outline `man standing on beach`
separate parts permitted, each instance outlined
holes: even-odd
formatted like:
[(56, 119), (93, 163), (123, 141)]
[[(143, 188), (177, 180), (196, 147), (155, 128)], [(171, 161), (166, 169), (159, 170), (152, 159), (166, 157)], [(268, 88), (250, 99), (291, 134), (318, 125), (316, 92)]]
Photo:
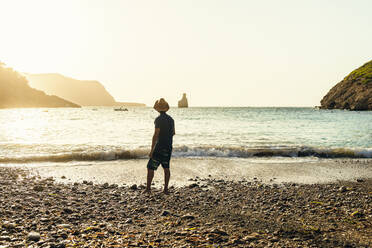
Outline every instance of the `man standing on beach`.
[(156, 101), (153, 108), (161, 114), (155, 119), (155, 129), (154, 134), (152, 139), (152, 143), (151, 150), (149, 156), (149, 160), (147, 166), (147, 186), (145, 192), (150, 193), (151, 191), (151, 184), (154, 176), (154, 172), (158, 167), (161, 164), (164, 170), (164, 189), (163, 191), (165, 194), (169, 194), (168, 187), (170, 176), (170, 160), (172, 151), (173, 137), (175, 133), (174, 121), (172, 117), (165, 113), (170, 109), (168, 103), (162, 97), (160, 100)]

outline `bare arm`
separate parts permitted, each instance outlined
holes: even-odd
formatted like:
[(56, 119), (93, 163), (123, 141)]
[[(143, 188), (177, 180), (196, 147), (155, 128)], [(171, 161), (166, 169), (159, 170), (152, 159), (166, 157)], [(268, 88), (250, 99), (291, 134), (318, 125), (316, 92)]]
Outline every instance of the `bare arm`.
[(157, 142), (159, 136), (160, 130), (160, 128), (155, 128), (154, 135), (153, 133), (152, 143), (151, 150), (149, 156), (151, 158), (153, 154), (156, 142)]

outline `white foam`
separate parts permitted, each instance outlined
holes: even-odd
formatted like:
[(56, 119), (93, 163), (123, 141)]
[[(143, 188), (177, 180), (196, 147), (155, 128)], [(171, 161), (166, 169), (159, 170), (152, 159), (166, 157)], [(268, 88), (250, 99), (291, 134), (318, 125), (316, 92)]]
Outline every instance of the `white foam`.
[[(255, 148), (235, 147), (213, 146), (200, 146), (196, 147), (180, 146), (173, 149), (173, 157), (204, 157), (233, 158), (276, 157), (299, 158), (308, 157), (329, 158), (372, 158), (372, 148), (332, 148), (310, 147), (259, 147)], [(123, 150), (117, 149), (105, 151), (86, 151), (52, 154), (31, 155), (17, 156), (4, 156), (0, 157), (0, 163), (21, 163), (44, 162), (58, 162), (81, 161), (107, 161), (127, 159), (135, 159), (146, 158), (149, 151), (144, 148), (140, 149)]]

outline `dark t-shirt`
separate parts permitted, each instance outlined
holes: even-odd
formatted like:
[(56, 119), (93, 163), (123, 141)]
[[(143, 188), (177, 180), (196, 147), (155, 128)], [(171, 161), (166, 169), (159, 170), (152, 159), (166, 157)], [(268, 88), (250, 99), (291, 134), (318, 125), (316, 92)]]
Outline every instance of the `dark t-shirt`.
[(160, 112), (162, 113), (156, 118), (154, 122), (155, 124), (155, 128), (160, 128), (160, 131), (157, 143), (156, 144), (156, 150), (163, 149), (167, 149), (172, 150), (173, 137), (174, 131), (174, 121), (172, 117), (168, 115), (164, 112)]

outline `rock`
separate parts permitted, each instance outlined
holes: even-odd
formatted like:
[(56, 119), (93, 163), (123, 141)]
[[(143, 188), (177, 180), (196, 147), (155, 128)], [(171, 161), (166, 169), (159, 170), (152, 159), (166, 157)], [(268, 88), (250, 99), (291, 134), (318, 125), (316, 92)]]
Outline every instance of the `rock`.
[(224, 236), (228, 236), (228, 235), (225, 231), (215, 228), (217, 229), (214, 229), (210, 232), (213, 233)]
[(231, 242), (232, 244), (236, 244), (236, 245), (240, 244), (244, 244), (244, 240), (243, 242), (240, 238), (234, 238), (236, 239), (232, 239)]
[(359, 68), (353, 71), (346, 77), (342, 81), (337, 84), (325, 95), (321, 101), (321, 109), (336, 109), (359, 110), (372, 110), (372, 60), (371, 60)]
[(0, 241), (9, 241), (7, 242), (11, 241), (11, 238), (9, 236), (0, 236)]
[(359, 178), (355, 181), (360, 182), (365, 182), (365, 180), (360, 178)]
[(60, 236), (62, 239), (67, 239), (68, 238), (68, 234), (66, 233), (61, 233)]
[(337, 190), (342, 193), (347, 191), (347, 190), (346, 186), (342, 186)]
[[(25, 247), (25, 244), (23, 243), (15, 243), (17, 244), (13, 244), (12, 247), (13, 248), (18, 248)], [(8, 246), (3, 246), (5, 247), (0, 246), (0, 248), (8, 248)]]
[(130, 188), (130, 189), (135, 190), (139, 189), (138, 188), (136, 184), (133, 184)]
[(64, 213), (68, 214), (72, 214), (74, 212), (73, 209), (69, 208), (67, 208), (67, 207), (63, 209)]
[(9, 230), (10, 229), (15, 229), (16, 228), (16, 224), (14, 223), (10, 223), (12, 222), (5, 221), (4, 223), (3, 221), (2, 227)]
[(100, 223), (99, 226), (100, 228), (104, 228), (108, 226), (107, 223)]
[(40, 239), (40, 234), (36, 232), (30, 232), (27, 236), (27, 240), (38, 242)]
[(41, 185), (37, 185), (33, 187), (33, 190), (39, 192), (43, 191), (44, 189), (45, 188)]
[(97, 226), (88, 226), (85, 230), (85, 232), (98, 232), (102, 230)]
[(188, 108), (188, 101), (186, 95), (186, 93), (183, 93), (182, 99), (179, 101), (178, 102), (178, 107), (181, 108)]
[(52, 244), (51, 243), (50, 248), (65, 248), (66, 246), (66, 244), (64, 243), (61, 243), (57, 244)]
[(167, 216), (171, 214), (170, 211), (166, 210), (164, 210), (161, 214), (161, 216)]
[(192, 183), (194, 184), (190, 184), (189, 187), (190, 188), (200, 187), (199, 186), (197, 183)]
[(279, 238), (277, 237), (274, 237), (270, 238), (270, 241), (273, 242), (278, 242), (279, 240)]
[(194, 220), (195, 218), (195, 216), (188, 214), (184, 215), (181, 217), (181, 219), (186, 220)]
[(62, 228), (71, 228), (71, 225), (69, 224), (60, 224), (58, 225), (57, 226), (57, 227)]
[(350, 215), (353, 217), (363, 217), (364, 215), (363, 211), (355, 211)]
[(251, 233), (251, 234), (244, 237), (243, 240), (246, 241), (251, 241), (256, 240), (260, 238), (260, 235), (258, 233), (255, 232)]

